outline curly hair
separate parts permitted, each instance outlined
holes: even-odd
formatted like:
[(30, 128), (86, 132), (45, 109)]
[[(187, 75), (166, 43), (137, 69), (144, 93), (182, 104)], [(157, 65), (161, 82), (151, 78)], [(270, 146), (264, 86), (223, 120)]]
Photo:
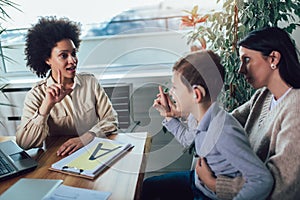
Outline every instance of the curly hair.
[(58, 19), (53, 16), (48, 17), (43, 17), (39, 19), (38, 23), (28, 30), (26, 37), (25, 50), (25, 54), (27, 62), (26, 64), (32, 72), (36, 73), (38, 77), (44, 78), (49, 70), (50, 66), (44, 61), (51, 57), (51, 52), (56, 43), (64, 39), (68, 39), (72, 40), (76, 48), (78, 49), (81, 41), (79, 37), (81, 33), (80, 24), (75, 22), (70, 21), (68, 18), (62, 18)]

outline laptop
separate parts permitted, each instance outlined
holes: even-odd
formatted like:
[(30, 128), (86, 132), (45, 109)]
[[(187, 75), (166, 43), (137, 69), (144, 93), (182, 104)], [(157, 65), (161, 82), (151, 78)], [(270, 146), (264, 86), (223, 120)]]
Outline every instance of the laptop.
[(38, 164), (35, 160), (16, 144), (13, 140), (8, 140), (10, 141), (0, 142), (0, 181), (12, 177), (28, 172), (36, 168)]

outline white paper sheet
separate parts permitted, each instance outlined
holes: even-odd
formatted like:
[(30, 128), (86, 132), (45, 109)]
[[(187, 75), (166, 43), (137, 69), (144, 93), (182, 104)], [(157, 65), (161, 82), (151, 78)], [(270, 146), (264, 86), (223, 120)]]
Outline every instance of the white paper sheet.
[(106, 200), (111, 194), (111, 192), (98, 191), (94, 190), (80, 188), (63, 185), (58, 186), (53, 192), (44, 198), (42, 199), (45, 200)]

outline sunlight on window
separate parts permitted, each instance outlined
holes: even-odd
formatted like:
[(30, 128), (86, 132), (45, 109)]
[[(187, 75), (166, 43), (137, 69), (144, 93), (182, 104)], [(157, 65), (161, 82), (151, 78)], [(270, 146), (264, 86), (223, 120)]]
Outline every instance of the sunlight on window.
[(83, 24), (92, 24), (112, 20), (110, 19), (124, 11), (129, 10), (156, 6), (163, 10), (177, 10), (173, 14), (181, 15), (183, 9), (191, 9), (194, 5), (199, 4), (200, 8), (207, 9), (205, 10), (220, 8), (221, 2), (217, 5), (215, 0), (190, 0), (186, 1), (178, 0), (123, 0), (119, 1), (93, 0), (78, 1), (68, 0), (61, 1), (61, 0), (44, 1), (38, 0), (11, 0), (20, 6), (18, 7), (22, 12), (17, 11), (13, 9), (8, 9), (8, 12), (11, 18), (8, 22), (3, 23), (2, 26), (8, 29), (17, 28), (28, 28), (32, 24), (36, 22), (39, 16), (55, 15), (59, 17), (67, 17), (72, 20), (77, 21)]
[[(7, 9), (10, 19), (0, 25), (7, 30), (0, 35), (3, 54), (12, 59), (12, 62), (4, 58), (0, 64), (0, 73), (5, 73), (13, 75), (17, 75), (13, 73), (20, 73), (21, 76), (24, 71), (31, 75), (25, 66), (24, 53), (24, 49), (25, 37), (27, 30), (31, 25), (36, 23), (41, 16), (49, 16), (66, 17), (73, 21), (76, 21), (82, 24), (82, 32), (81, 37), (85, 39), (97, 38), (98, 43), (102, 36), (110, 37), (108, 36), (148, 33), (164, 33), (178, 31), (182, 31), (181, 22), (181, 17), (186, 14), (183, 10), (191, 10), (195, 5), (199, 5), (199, 11), (204, 13), (212, 10), (216, 10), (221, 8), (222, 3), (217, 4), (215, 0), (190, 0), (186, 1), (178, 0), (122, 0), (118, 1), (90, 0), (81, 1), (61, 0), (44, 1), (38, 0), (22, 0), (11, 0), (18, 5), (18, 10), (10, 8)], [(82, 61), (88, 55), (91, 47), (85, 49), (84, 45), (96, 45), (84, 41), (79, 56)], [(111, 55), (106, 56), (111, 58)]]

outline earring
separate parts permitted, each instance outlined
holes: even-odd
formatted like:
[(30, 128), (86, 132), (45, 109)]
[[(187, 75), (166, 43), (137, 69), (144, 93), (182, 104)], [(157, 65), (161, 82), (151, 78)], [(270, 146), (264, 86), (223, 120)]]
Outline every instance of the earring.
[(194, 99), (197, 99), (197, 95), (195, 93), (193, 96)]
[(272, 70), (274, 70), (278, 67), (276, 65), (272, 63), (270, 67), (271, 67)]

